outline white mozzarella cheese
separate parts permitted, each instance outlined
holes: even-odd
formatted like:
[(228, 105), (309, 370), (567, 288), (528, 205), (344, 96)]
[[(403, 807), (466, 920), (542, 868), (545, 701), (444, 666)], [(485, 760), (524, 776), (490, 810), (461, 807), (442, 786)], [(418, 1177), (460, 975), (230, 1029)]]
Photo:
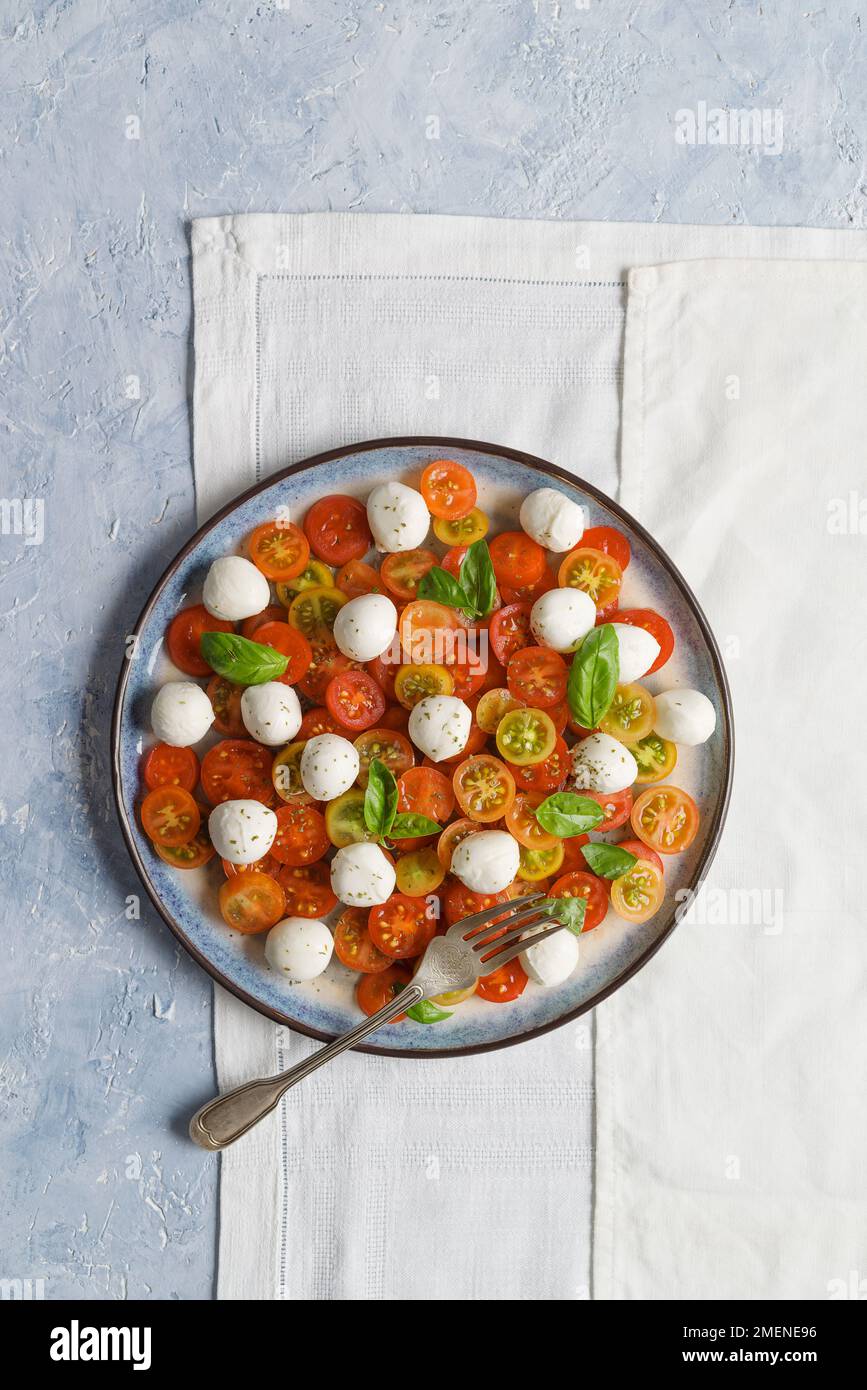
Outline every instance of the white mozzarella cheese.
[(522, 503), (520, 510), (520, 523), (525, 532), (540, 545), (555, 552), (566, 552), (577, 546), (587, 525), (587, 516), (584, 508), (560, 491), (550, 488), (541, 488), (529, 494)]
[(528, 946), (520, 955), (520, 960), (528, 976), (538, 984), (545, 987), (553, 987), (566, 981), (574, 971), (579, 961), (579, 939), (573, 932), (565, 928), (540, 943)]
[(278, 825), (276, 814), (257, 800), (229, 800), (215, 807), (208, 818), (208, 831), (216, 853), (222, 858), (233, 864), (241, 865), (254, 863), (268, 853), (276, 836)]
[(359, 754), (352, 743), (342, 736), (330, 733), (324, 733), (307, 740), (300, 759), (300, 776), (305, 789), (316, 801), (326, 801), (334, 799), (350, 788), (357, 778), (360, 766)]
[(298, 697), (293, 688), (278, 681), (271, 681), (248, 687), (241, 696), (241, 717), (246, 729), (254, 739), (267, 746), (282, 746), (294, 738), (301, 726), (302, 713)]
[(209, 730), (214, 720), (214, 711), (208, 696), (200, 686), (188, 681), (168, 682), (159, 689), (151, 708), (151, 724), (155, 734), (160, 741), (173, 746), (185, 747), (199, 742)]
[(392, 600), (383, 594), (365, 594), (350, 600), (338, 610), (333, 631), (336, 645), (343, 654), (356, 661), (365, 662), (381, 655), (390, 645), (395, 635), (397, 622), (397, 610)]
[(619, 652), (619, 681), (624, 684), (635, 682), (647, 673), (659, 654), (661, 645), (651, 634), (640, 627), (627, 624), (613, 623), (612, 626), (617, 636)]
[(216, 559), (211, 565), (204, 583), (202, 600), (205, 607), (212, 616), (229, 621), (239, 621), (262, 612), (268, 605), (271, 599), (269, 582), (253, 563), (242, 556), (230, 555)]
[(574, 746), (572, 753), (572, 769), (576, 788), (605, 793), (612, 793), (626, 789), (634, 783), (638, 773), (637, 763), (633, 755), (627, 747), (609, 735), (599, 732), (590, 735)]
[(488, 830), (469, 835), (454, 849), (451, 864), (451, 871), (470, 891), (486, 894), (499, 893), (509, 886), (516, 877), (520, 861), (519, 846), (509, 833), (497, 830)]
[(434, 762), (457, 755), (463, 750), (469, 737), (472, 723), (472, 714), (465, 702), (454, 696), (430, 696), (418, 702), (410, 712), (408, 727), (410, 737), (419, 749)]
[(426, 503), (419, 492), (397, 481), (390, 481), (375, 488), (368, 498), (367, 509), (368, 522), (378, 550), (392, 553), (414, 549), (422, 545), (428, 534), (430, 518)]
[(394, 891), (396, 880), (395, 869), (378, 845), (368, 842), (360, 842), (338, 849), (331, 866), (331, 889), (340, 901), (350, 906), (366, 908), (386, 902)]
[(539, 644), (561, 653), (573, 651), (582, 640), (595, 626), (597, 613), (595, 605), (589, 595), (579, 589), (569, 587), (552, 589), (538, 598), (533, 605), (530, 617), (531, 628)]
[(283, 975), (291, 985), (312, 980), (321, 975), (330, 962), (333, 951), (333, 937), (327, 926), (319, 920), (299, 917), (287, 917), (276, 924), (268, 933), (265, 943), (265, 956), (271, 968)]
[(656, 713), (653, 731), (672, 742), (686, 746), (696, 746), (707, 741), (715, 730), (716, 716), (712, 702), (702, 693), (692, 689), (669, 690), (656, 697)]

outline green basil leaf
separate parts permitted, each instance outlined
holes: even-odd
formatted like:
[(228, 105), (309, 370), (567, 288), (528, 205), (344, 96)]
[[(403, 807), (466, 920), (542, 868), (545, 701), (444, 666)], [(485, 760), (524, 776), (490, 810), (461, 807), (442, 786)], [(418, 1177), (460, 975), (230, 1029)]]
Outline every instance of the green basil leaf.
[(442, 828), (437, 822), (422, 815), (413, 813), (397, 813), (388, 832), (391, 839), (404, 839), (437, 834), (441, 833)]
[(277, 678), (285, 672), (288, 664), (288, 658), (273, 648), (232, 633), (216, 632), (204, 632), (200, 639), (201, 655), (215, 673), (239, 685), (251, 685), (263, 683)]
[[(583, 930), (586, 911), (587, 900), (580, 896), (572, 898), (550, 898), (534, 904), (534, 909), (539, 911), (562, 922), (570, 931), (579, 936)], [(527, 937), (527, 941), (530, 945), (533, 938)]]
[(420, 599), (432, 600), (457, 609), (466, 609), (469, 605), (469, 599), (462, 586), (452, 575), (438, 566), (433, 566), (422, 578), (418, 586), (417, 595)]
[(485, 618), (492, 612), (497, 598), (496, 580), (489, 550), (486, 540), (480, 539), (470, 545), (460, 567), (460, 585), (468, 600), (471, 611), (467, 614), (472, 618)]
[(592, 871), (602, 878), (615, 879), (627, 872), (638, 861), (635, 855), (617, 846), (604, 843), (591, 843), (581, 847), (582, 854)]
[(567, 685), (567, 698), (572, 715), (578, 723), (589, 729), (595, 728), (608, 711), (614, 697), (619, 677), (619, 648), (617, 636), (611, 624), (605, 624), (592, 630), (585, 638), (572, 660)]
[(444, 1020), (452, 1016), (450, 1012), (441, 1009), (429, 1000), (422, 1000), (407, 1010), (407, 1016), (417, 1022), (424, 1024), (433, 1024)]
[(383, 838), (389, 834), (396, 815), (398, 796), (397, 782), (391, 770), (378, 759), (374, 758), (370, 763), (368, 785), (365, 792), (364, 807), (364, 819), (368, 830), (378, 838)]
[(550, 833), (565, 838), (586, 833), (598, 827), (604, 818), (604, 813), (599, 803), (592, 799), (575, 793), (561, 792), (550, 796), (537, 807), (535, 813), (537, 819), (544, 829)]

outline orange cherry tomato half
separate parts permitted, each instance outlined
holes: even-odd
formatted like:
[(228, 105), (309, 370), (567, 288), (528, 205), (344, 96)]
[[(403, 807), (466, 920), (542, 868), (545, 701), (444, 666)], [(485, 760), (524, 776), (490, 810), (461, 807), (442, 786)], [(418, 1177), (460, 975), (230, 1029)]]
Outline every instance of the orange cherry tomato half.
[(535, 642), (530, 625), (531, 603), (526, 602), (507, 603), (493, 614), (489, 629), (491, 646), (498, 661), (507, 666), (512, 656), (524, 647), (532, 646)]
[(163, 786), (179, 786), (190, 793), (195, 788), (199, 774), (199, 759), (191, 747), (177, 747), (163, 743), (158, 743), (149, 750), (143, 759), (142, 768), (143, 780), (150, 791)]
[(650, 787), (638, 797), (632, 809), (631, 822), (634, 832), (643, 843), (662, 854), (672, 854), (682, 852), (690, 846), (698, 833), (700, 819), (697, 805), (688, 794), (675, 786), (663, 784)]
[(550, 794), (561, 787), (569, 774), (571, 762), (571, 754), (562, 736), (558, 736), (552, 753), (540, 763), (520, 766), (510, 765), (518, 789), (527, 792)]
[(500, 759), (486, 754), (478, 754), (466, 759), (454, 770), (453, 783), (456, 798), (464, 814), (475, 820), (485, 823), (490, 823), (503, 818), (515, 798), (515, 781), (512, 773)]
[(600, 832), (607, 832), (619, 828), (629, 820), (633, 807), (633, 794), (631, 788), (614, 793), (601, 793), (579, 788), (574, 789), (583, 797), (595, 800), (603, 810), (604, 819), (596, 829)]
[(523, 792), (518, 794), (505, 816), (506, 828), (519, 844), (531, 850), (552, 850), (562, 843), (559, 837), (545, 830), (534, 814), (536, 808), (545, 799), (544, 794)]
[(153, 846), (159, 858), (172, 867), (181, 870), (187, 870), (199, 868), (206, 864), (214, 857), (215, 851), (208, 832), (207, 820), (203, 817), (198, 831), (193, 839), (180, 846), (168, 847), (155, 842)]
[(481, 697), (476, 708), (476, 721), (486, 734), (495, 735), (501, 719), (509, 712), (523, 707), (523, 702), (516, 699), (505, 687), (498, 687), (486, 691)]
[(420, 581), (426, 573), (438, 563), (437, 556), (429, 550), (423, 548), (389, 554), (383, 559), (380, 571), (383, 583), (388, 591), (399, 599), (408, 600), (415, 599)]
[(320, 559), (333, 566), (341, 566), (353, 559), (360, 559), (372, 548), (373, 540), (367, 520), (366, 508), (356, 499), (340, 494), (323, 497), (313, 504), (304, 519), (304, 531), (313, 553)]
[(378, 949), (371, 939), (367, 924), (368, 912), (360, 908), (346, 907), (334, 927), (334, 952), (338, 959), (349, 968), (363, 974), (379, 974), (393, 966), (393, 960)]
[(226, 878), (233, 878), (242, 872), (255, 871), (269, 874), (273, 877), (277, 876), (278, 865), (268, 853), (259, 860), (246, 865), (236, 865), (225, 859), (221, 859), (221, 867)]
[(199, 677), (211, 674), (211, 668), (201, 655), (200, 638), (205, 631), (232, 632), (236, 629), (234, 623), (212, 617), (202, 605), (194, 605), (179, 612), (172, 621), (167, 631), (167, 643), (170, 657), (174, 665), (186, 674)]
[(246, 737), (247, 733), (241, 714), (241, 699), (244, 688), (222, 677), (215, 675), (208, 684), (207, 691), (214, 713), (214, 729), (225, 737)]
[(321, 859), (331, 846), (326, 830), (324, 817), (310, 804), (286, 804), (276, 810), (278, 825), (277, 833), (270, 851), (271, 856), (279, 863), (294, 867), (315, 862)]
[(307, 536), (293, 523), (276, 520), (262, 524), (254, 530), (247, 542), (250, 558), (259, 570), (271, 581), (284, 582), (295, 578), (303, 572), (309, 560), (310, 548)]
[(144, 830), (152, 841), (167, 848), (176, 848), (194, 840), (201, 823), (200, 809), (190, 792), (179, 785), (163, 785), (149, 792), (142, 803), (141, 818)]
[(288, 685), (292, 685), (300, 681), (308, 671), (313, 661), (313, 652), (311, 644), (302, 632), (284, 621), (272, 621), (262, 625), (256, 632), (255, 642), (271, 647), (287, 657), (288, 662), (286, 671), (276, 679)]
[(258, 614), (244, 620), (241, 626), (241, 635), (250, 640), (255, 640), (255, 633), (266, 623), (277, 621), (285, 621), (286, 611), (280, 604), (273, 604), (268, 606)]
[(383, 763), (397, 779), (415, 764), (415, 757), (412, 744), (402, 731), (387, 728), (377, 727), (366, 731), (353, 741), (359, 755), (360, 767), (356, 781), (360, 787), (366, 788), (369, 778), (369, 770), (371, 762), (376, 759)]
[(617, 561), (622, 571), (628, 567), (631, 557), (631, 550), (629, 542), (623, 533), (613, 527), (600, 526), (587, 528), (578, 542), (578, 548), (591, 548), (612, 556)]
[[(411, 981), (412, 973), (408, 967), (391, 964), (388, 969), (375, 974), (363, 974), (356, 985), (356, 1001), (361, 1009), (366, 1015), (371, 1016), (393, 1000)], [(390, 1022), (400, 1022), (406, 1018), (406, 1013), (401, 1013)]]
[(508, 688), (515, 698), (529, 706), (543, 709), (561, 704), (566, 698), (568, 670), (561, 656), (545, 647), (529, 646), (521, 649), (510, 658), (507, 668), (507, 678)]
[(345, 730), (325, 706), (315, 706), (303, 715), (301, 725), (296, 736), (296, 741), (304, 741), (324, 733), (334, 733), (344, 736)]
[(532, 605), (539, 596), (557, 587), (557, 580), (554, 574), (546, 566), (545, 571), (541, 578), (533, 583), (515, 587), (505, 585), (501, 586), (501, 595), (503, 603), (509, 605), (519, 602), (527, 602)]
[(396, 892), (384, 903), (371, 908), (368, 919), (368, 929), (374, 945), (387, 956), (398, 959), (412, 959), (423, 953), (436, 931), (436, 919), (428, 913), (426, 901)]
[(340, 652), (332, 636), (327, 634), (311, 642), (312, 654), (312, 661), (307, 671), (297, 682), (299, 692), (316, 704), (324, 704), (328, 684), (336, 675), (358, 668), (357, 664)]
[(467, 888), (455, 877), (448, 881), (443, 905), (446, 924), (448, 928), (467, 917), (475, 913), (500, 904), (507, 904), (510, 900), (510, 895), (508, 890), (493, 894), (485, 894), (477, 893)]
[(592, 547), (578, 547), (565, 557), (560, 566), (558, 578), (560, 587), (575, 587), (588, 594), (593, 600), (598, 613), (606, 613), (617, 607), (622, 577), (622, 568), (613, 556)]
[(270, 805), (274, 792), (271, 777), (272, 750), (251, 740), (227, 739), (216, 744), (204, 755), (201, 767), (201, 782), (206, 796), (213, 805), (229, 800), (250, 798)]
[(378, 573), (372, 566), (359, 559), (352, 559), (338, 570), (335, 580), (335, 587), (351, 599), (367, 594), (382, 592), (383, 586)]
[(459, 519), (468, 515), (476, 505), (477, 489), (473, 476), (463, 465), (451, 460), (436, 460), (426, 467), (421, 476), (420, 491), (432, 516), (445, 519)]
[(320, 860), (311, 864), (296, 866), (274, 865), (273, 875), (283, 890), (285, 897), (284, 915), (323, 918), (337, 906), (337, 899), (331, 888), (329, 865)]
[(665, 891), (662, 870), (647, 858), (638, 858), (634, 865), (611, 883), (611, 906), (616, 914), (630, 923), (642, 923), (654, 916), (663, 902)]
[(467, 836), (485, 829), (482, 824), (467, 817), (452, 821), (443, 831), (437, 843), (437, 854), (443, 868), (448, 872), (450, 868), (452, 856), (456, 848)]
[(328, 683), (325, 693), (325, 703), (330, 713), (344, 729), (356, 732), (376, 726), (384, 713), (386, 706), (385, 697), (381, 688), (366, 671), (350, 670), (334, 676)]
[(528, 976), (517, 958), (478, 979), (477, 994), (488, 1002), (501, 1003), (511, 1002), (522, 994), (528, 982)]
[(605, 918), (609, 906), (608, 891), (605, 882), (590, 872), (578, 870), (562, 875), (553, 884), (550, 891), (550, 896), (568, 898), (581, 897), (585, 899), (586, 903), (583, 931), (587, 932), (596, 928)]
[(514, 588), (533, 584), (542, 579), (546, 569), (546, 552), (538, 543), (521, 531), (503, 532), (491, 541), (489, 547), (491, 559), (498, 584)]
[(668, 621), (652, 609), (632, 609), (630, 610), (618, 610), (616, 622), (640, 627), (647, 631), (660, 644), (660, 651), (656, 659), (646, 674), (648, 675), (658, 670), (668, 661), (675, 647), (674, 634)]
[(398, 812), (418, 814), (445, 824), (454, 809), (455, 795), (452, 783), (443, 773), (426, 767), (414, 767), (403, 773), (398, 782)]
[(455, 610), (432, 600), (414, 600), (407, 605), (400, 617), (398, 632), (406, 661), (413, 664), (431, 664), (448, 666), (463, 653), (459, 650), (466, 641), (466, 631)]
[(273, 876), (254, 870), (243, 870), (224, 882), (219, 889), (219, 907), (224, 920), (229, 927), (244, 934), (256, 934), (270, 929), (284, 916), (285, 900), (283, 889)]

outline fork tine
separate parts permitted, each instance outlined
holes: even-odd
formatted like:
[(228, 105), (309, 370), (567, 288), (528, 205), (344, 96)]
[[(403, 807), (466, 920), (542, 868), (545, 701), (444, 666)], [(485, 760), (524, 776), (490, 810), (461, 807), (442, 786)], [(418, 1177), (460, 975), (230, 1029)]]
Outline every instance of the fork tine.
[[(509, 963), (530, 946), (543, 941), (565, 927), (564, 923), (547, 919), (540, 925), (547, 925), (548, 929), (538, 933), (527, 939), (513, 944), (509, 947), (504, 938), (502, 943), (506, 948), (479, 962), (479, 975), (485, 975)], [(500, 943), (491, 943), (495, 945)]]
[(507, 918), (514, 910), (527, 907), (531, 902), (538, 900), (544, 896), (539, 890), (532, 893), (503, 904), (497, 904), (465, 918), (455, 925), (461, 929), (460, 934), (465, 938), (475, 930), (485, 925), (497, 917)]
[[(504, 922), (492, 924), (494, 932), (479, 932), (471, 936), (468, 944), (477, 953), (486, 949), (488, 945), (492, 944), (497, 941), (505, 941), (513, 939), (532, 924), (539, 919), (540, 909), (537, 905), (507, 918)], [(508, 927), (508, 936), (504, 931)]]

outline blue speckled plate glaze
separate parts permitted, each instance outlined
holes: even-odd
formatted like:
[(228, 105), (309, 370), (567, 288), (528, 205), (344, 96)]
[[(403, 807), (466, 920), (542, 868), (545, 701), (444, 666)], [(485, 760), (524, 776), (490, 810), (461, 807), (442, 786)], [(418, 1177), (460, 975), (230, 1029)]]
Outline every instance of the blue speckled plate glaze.
[(262, 1013), (305, 1033), (324, 1039), (349, 1029), (359, 1016), (353, 997), (354, 974), (334, 960), (320, 980), (290, 987), (265, 964), (262, 937), (245, 937), (227, 930), (218, 913), (216, 895), (222, 875), (218, 860), (198, 871), (177, 872), (159, 860), (139, 826), (135, 808), (141, 796), (139, 770), (140, 752), (152, 739), (147, 716), (157, 685), (175, 673), (163, 651), (164, 634), (172, 617), (183, 605), (198, 601), (207, 567), (219, 556), (242, 550), (244, 539), (255, 526), (274, 515), (278, 505), (300, 518), (315, 499), (335, 491), (364, 498), (379, 481), (397, 478), (416, 486), (423, 466), (444, 455), (466, 464), (478, 481), (480, 506), (491, 516), (493, 532), (516, 526), (521, 499), (540, 485), (553, 486), (588, 507), (591, 525), (613, 524), (628, 534), (633, 556), (623, 584), (622, 607), (653, 607), (669, 619), (677, 638), (676, 652), (663, 670), (643, 682), (655, 693), (678, 685), (699, 688), (711, 698), (717, 711), (717, 732), (703, 748), (681, 750), (673, 781), (694, 796), (702, 812), (702, 829), (687, 854), (666, 859), (666, 903), (655, 919), (643, 925), (629, 926), (610, 913), (602, 926), (581, 939), (580, 961), (574, 976), (559, 988), (542, 989), (531, 982), (518, 1001), (500, 1006), (474, 998), (459, 1006), (448, 1021), (430, 1027), (409, 1022), (383, 1027), (365, 1051), (418, 1056), (454, 1055), (518, 1042), (572, 1019), (601, 1000), (645, 963), (674, 927), (677, 890), (694, 889), (706, 871), (718, 842), (728, 802), (733, 764), (733, 734), (729, 693), (720, 656), (707, 622), (685, 582), (650, 536), (618, 507), (588, 485), (543, 460), (495, 446), (462, 440), (421, 438), (374, 441), (325, 454), (293, 466), (239, 498), (197, 533), (160, 580), (136, 627), (135, 655), (121, 672), (112, 732), (115, 790), (124, 837), (151, 899), (180, 942), (220, 983)]

